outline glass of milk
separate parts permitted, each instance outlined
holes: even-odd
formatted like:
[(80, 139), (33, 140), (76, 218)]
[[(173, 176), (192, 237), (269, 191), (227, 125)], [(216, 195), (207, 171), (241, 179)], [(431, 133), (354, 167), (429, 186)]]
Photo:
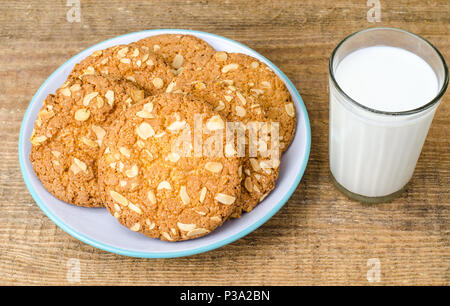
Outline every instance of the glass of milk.
[(392, 28), (371, 28), (353, 34), (344, 39), (332, 53), (329, 64), (330, 103), (329, 118), (329, 155), (332, 180), (338, 189), (349, 197), (363, 202), (376, 203), (389, 201), (400, 195), (412, 176), (433, 117), (448, 84), (448, 69), (443, 57), (437, 49), (423, 38), (404, 30)]

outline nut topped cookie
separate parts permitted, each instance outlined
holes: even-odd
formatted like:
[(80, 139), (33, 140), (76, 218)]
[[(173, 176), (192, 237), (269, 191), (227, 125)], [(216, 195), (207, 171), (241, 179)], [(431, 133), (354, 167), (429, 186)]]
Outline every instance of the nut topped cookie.
[(227, 119), (214, 111), (212, 107), (199, 98), (181, 94), (162, 94), (150, 97), (128, 109), (110, 128), (103, 142), (99, 157), (99, 184), (101, 195), (108, 210), (123, 225), (134, 231), (140, 232), (150, 237), (168, 241), (186, 240), (206, 235), (222, 224), (233, 213), (240, 190), (240, 171), (243, 159), (236, 157), (225, 157), (220, 150), (224, 145), (225, 137), (223, 137)]
[(159, 55), (150, 50), (147, 46), (132, 43), (128, 45), (119, 45), (108, 48), (104, 50), (99, 50), (94, 52), (75, 66), (69, 77), (75, 78), (87, 75), (93, 75), (97, 74), (114, 78), (125, 79), (134, 82), (150, 94), (154, 94), (163, 93), (174, 76), (170, 68)]
[[(264, 64), (251, 57), (241, 54), (232, 54), (224, 52), (217, 52), (213, 58), (199, 71), (195, 70), (187, 71), (178, 76), (172, 89), (175, 92), (179, 91), (196, 95), (211, 103), (217, 111), (223, 112), (230, 121), (243, 123), (247, 129), (247, 150), (244, 160), (242, 189), (239, 207), (246, 211), (251, 211), (275, 186), (279, 171), (280, 148), (290, 143), (295, 131), (296, 120), (294, 107), (290, 96), (282, 81)], [(252, 138), (249, 134), (249, 123), (260, 124), (256, 127), (258, 138)], [(257, 152), (252, 154), (249, 147), (253, 140)], [(239, 208), (233, 216), (237, 218), (240, 214)]]
[[(201, 70), (192, 70), (177, 76), (175, 85), (170, 89), (174, 91), (190, 92), (206, 94), (213, 100), (217, 94), (222, 94), (216, 100), (220, 101), (220, 107), (229, 113), (234, 111), (229, 109), (239, 107), (234, 112), (239, 115), (250, 112), (252, 117), (259, 113), (269, 121), (279, 123), (279, 132), (281, 149), (285, 151), (294, 138), (296, 123), (296, 110), (289, 92), (282, 80), (265, 64), (250, 56), (239, 53), (229, 53), (219, 50)], [(224, 93), (223, 88), (229, 88)]]
[(140, 40), (135, 44), (142, 46), (146, 46), (157, 54), (162, 56), (167, 64), (171, 67), (173, 73), (176, 75), (180, 74), (184, 70), (197, 69), (205, 65), (215, 53), (215, 50), (207, 43), (201, 39), (191, 35), (173, 34), (164, 34), (160, 35), (152, 36)]
[(93, 207), (103, 205), (98, 195), (97, 174), (97, 158), (99, 148), (106, 133), (106, 129), (119, 113), (136, 102), (144, 99), (146, 93), (131, 82), (124, 80), (117, 80), (95, 75), (89, 75), (79, 78), (72, 78), (65, 82), (54, 94), (47, 97), (42, 108), (38, 114), (30, 141), (32, 145), (30, 159), (36, 174), (46, 189), (59, 199), (75, 205)]

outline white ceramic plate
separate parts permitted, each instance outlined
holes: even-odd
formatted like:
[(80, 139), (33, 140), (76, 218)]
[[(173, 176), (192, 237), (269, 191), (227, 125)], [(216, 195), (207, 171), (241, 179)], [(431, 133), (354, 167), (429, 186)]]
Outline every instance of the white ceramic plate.
[[(306, 167), (310, 150), (310, 127), (307, 111), (300, 95), (292, 83), (281, 70), (264, 57), (253, 50), (235, 41), (209, 33), (185, 30), (167, 30), (151, 30), (128, 34), (113, 38), (95, 45), (73, 57), (57, 69), (43, 84), (32, 99), (22, 122), (19, 139), (19, 156), (22, 173), (26, 184), (35, 201), (48, 217), (62, 229), (76, 238), (95, 247), (114, 253), (136, 257), (154, 258), (187, 256), (211, 250), (232, 242), (248, 234), (263, 224), (277, 212), (285, 203), (295, 190), (299, 183)], [(30, 145), (30, 138), (36, 117), (47, 95), (56, 91), (65, 81), (75, 64), (79, 62), (96, 50), (104, 49), (119, 44), (127, 44), (145, 37), (167, 33), (191, 34), (203, 39), (217, 50), (244, 53), (254, 57), (267, 64), (284, 82), (292, 95), (296, 108), (298, 121), (294, 141), (283, 155), (277, 185), (270, 195), (251, 212), (243, 214), (241, 218), (228, 221), (212, 233), (201, 238), (180, 242), (171, 243), (149, 238), (139, 233), (135, 233), (122, 226), (103, 208), (86, 208), (69, 205), (55, 198), (44, 188), (35, 174), (29, 161)]]

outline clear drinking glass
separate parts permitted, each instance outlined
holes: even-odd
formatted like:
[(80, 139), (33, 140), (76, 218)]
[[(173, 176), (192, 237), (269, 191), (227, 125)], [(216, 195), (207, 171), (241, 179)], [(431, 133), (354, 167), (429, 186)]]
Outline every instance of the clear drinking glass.
[[(329, 114), (329, 152), (331, 176), (336, 188), (348, 196), (362, 202), (376, 203), (390, 201), (401, 194), (412, 176), (435, 112), (448, 85), (448, 68), (442, 55), (431, 43), (417, 35), (404, 30), (392, 28), (370, 28), (350, 35), (337, 45), (330, 58), (329, 70), (330, 107)], [(389, 112), (370, 108), (349, 97), (341, 88), (335, 78), (336, 69), (345, 56), (352, 52), (362, 48), (381, 45), (401, 48), (409, 51), (421, 57), (433, 70), (437, 77), (439, 89), (437, 95), (430, 101), (425, 101), (421, 107), (407, 111)]]

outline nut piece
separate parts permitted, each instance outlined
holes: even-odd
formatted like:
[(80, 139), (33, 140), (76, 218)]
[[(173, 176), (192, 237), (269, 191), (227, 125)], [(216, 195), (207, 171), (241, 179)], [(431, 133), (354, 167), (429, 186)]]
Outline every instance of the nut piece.
[(181, 54), (177, 54), (174, 58), (172, 63), (172, 67), (176, 69), (180, 68), (182, 66), (184, 58), (183, 57)]
[(222, 171), (223, 167), (223, 165), (221, 163), (217, 162), (207, 162), (205, 165), (205, 169), (213, 173), (220, 173)]
[(166, 160), (170, 161), (171, 162), (175, 163), (180, 159), (180, 155), (176, 153), (169, 153), (166, 158)]
[(75, 113), (75, 120), (80, 121), (86, 121), (90, 116), (90, 111), (87, 109), (81, 108), (83, 109), (78, 109)]
[(129, 203), (128, 208), (139, 214), (142, 214), (142, 212), (140, 208), (136, 205), (130, 202)]
[(60, 91), (64, 96), (69, 97), (71, 96), (71, 90), (68, 88), (66, 87), (60, 90)]
[(232, 71), (238, 69), (239, 65), (237, 63), (234, 63), (226, 65), (221, 69), (222, 73), (226, 73), (230, 71)]
[(85, 163), (78, 159), (74, 157), (74, 162), (82, 171), (86, 172), (87, 168), (87, 165)]
[(120, 58), (124, 57), (127, 53), (129, 49), (127, 48), (129, 47), (125, 47), (121, 49), (117, 52), (117, 57)]
[(186, 124), (186, 121), (182, 120), (184, 121), (176, 121), (171, 124), (166, 128), (171, 132), (178, 131), (184, 128)]
[(97, 147), (98, 145), (98, 143), (88, 138), (83, 136), (80, 140), (85, 144), (90, 147)]
[(258, 162), (255, 158), (250, 158), (250, 162), (252, 167), (254, 171), (258, 171), (260, 170), (260, 166)]
[(133, 165), (130, 169), (126, 170), (125, 173), (128, 176), (126, 177), (132, 178), (138, 175), (138, 173), (139, 169), (138, 169), (137, 165)]
[(177, 225), (180, 230), (185, 231), (191, 231), (195, 229), (196, 229), (196, 224), (186, 224), (179, 222), (177, 222)]
[(172, 92), (172, 91), (176, 84), (175, 80), (173, 80), (172, 82), (171, 80), (171, 84), (170, 82), (168, 86), (167, 85), (166, 93), (168, 93)]
[(83, 99), (83, 104), (84, 106), (88, 106), (91, 100), (98, 95), (98, 92), (94, 92), (87, 94)]
[(225, 104), (224, 106), (223, 100), (222, 102), (220, 99), (219, 104), (215, 109), (215, 111), (221, 111), (225, 109)]
[(157, 188), (157, 190), (166, 189), (171, 190), (172, 188), (169, 182), (167, 181), (164, 181), (160, 182), (160, 183)]
[(239, 99), (243, 105), (246, 105), (246, 100), (240, 92), (236, 92), (236, 94)]
[(212, 116), (206, 123), (206, 125), (207, 129), (211, 131), (223, 129), (225, 125), (224, 121), (222, 119), (219, 115), (214, 115), (216, 116)]
[(259, 63), (255, 61), (250, 64), (251, 68), (256, 69), (257, 67), (258, 69)]
[(146, 219), (146, 225), (147, 225), (149, 230), (152, 230), (156, 225), (153, 221), (152, 223), (149, 219)]
[(150, 190), (149, 192), (148, 190), (147, 197), (149, 200), (151, 204), (156, 204), (156, 198), (154, 192)]
[(244, 180), (244, 185), (247, 190), (247, 191), (251, 193), (253, 190), (253, 185), (252, 181), (250, 177), (246, 177), (245, 182)]
[(132, 89), (131, 92), (131, 99), (132, 97), (133, 101), (138, 102), (142, 100), (143, 98), (144, 100), (144, 90), (142, 90)]
[(47, 140), (47, 137), (42, 135), (43, 136), (33, 136), (30, 138), (30, 142), (34, 145), (39, 145), (46, 140)]
[(199, 199), (200, 203), (203, 203), (204, 200), (206, 195), (207, 189), (206, 187), (203, 187), (201, 191)]
[(221, 222), (222, 220), (223, 219), (219, 216), (212, 216), (214, 217), (210, 217), (210, 220), (217, 222)]
[(188, 205), (190, 202), (190, 198), (188, 194), (187, 193), (186, 186), (181, 186), (180, 189), (180, 196), (182, 201), (184, 205)]
[(191, 237), (205, 234), (209, 233), (210, 231), (206, 229), (202, 228), (199, 228), (192, 230), (187, 233), (187, 237)]
[(160, 78), (157, 77), (153, 79), (152, 82), (154, 86), (158, 89), (162, 88), (164, 84), (164, 81)]
[(82, 171), (86, 172), (87, 170), (87, 165), (85, 163), (74, 157), (73, 163), (70, 168), (70, 169), (75, 175)]
[(139, 126), (136, 130), (137, 135), (141, 138), (145, 140), (150, 137), (156, 134), (150, 124), (144, 122), (139, 125)]
[(222, 51), (218, 51), (220, 52), (216, 52), (214, 56), (217, 61), (226, 61), (228, 56), (227, 57), (227, 53)]
[(140, 223), (135, 223), (131, 228), (130, 226), (130, 230), (135, 231), (135, 232), (139, 231), (140, 227)]
[(173, 241), (173, 240), (170, 235), (166, 232), (162, 232), (162, 234), (164, 237), (165, 238), (169, 241)]
[(244, 117), (246, 115), (246, 111), (243, 107), (239, 106), (237, 106), (235, 107), (236, 113), (239, 117)]
[(114, 92), (112, 90), (108, 90), (105, 95), (106, 98), (109, 105), (112, 107), (114, 103)]
[(92, 125), (91, 127), (94, 132), (96, 135), (99, 146), (101, 145), (103, 139), (106, 134), (106, 131), (102, 128), (98, 126)]
[(292, 117), (295, 117), (295, 111), (293, 103), (287, 103), (289, 104), (285, 104), (285, 109), (288, 115)]
[(236, 199), (235, 197), (231, 196), (226, 194), (218, 193), (214, 199), (221, 203), (226, 205), (230, 205), (234, 203)]
[(81, 88), (80, 84), (75, 84), (70, 87), (71, 92), (75, 92), (81, 89)]
[(121, 154), (128, 158), (130, 158), (131, 154), (130, 150), (128, 148), (124, 147), (120, 147), (119, 150)]
[(110, 193), (110, 195), (114, 201), (115, 200), (118, 203), (124, 206), (128, 206), (129, 202), (128, 199), (127, 199), (122, 195), (113, 190), (111, 190)]
[(224, 97), (227, 102), (230, 102), (233, 98), (233, 96), (225, 95)]

